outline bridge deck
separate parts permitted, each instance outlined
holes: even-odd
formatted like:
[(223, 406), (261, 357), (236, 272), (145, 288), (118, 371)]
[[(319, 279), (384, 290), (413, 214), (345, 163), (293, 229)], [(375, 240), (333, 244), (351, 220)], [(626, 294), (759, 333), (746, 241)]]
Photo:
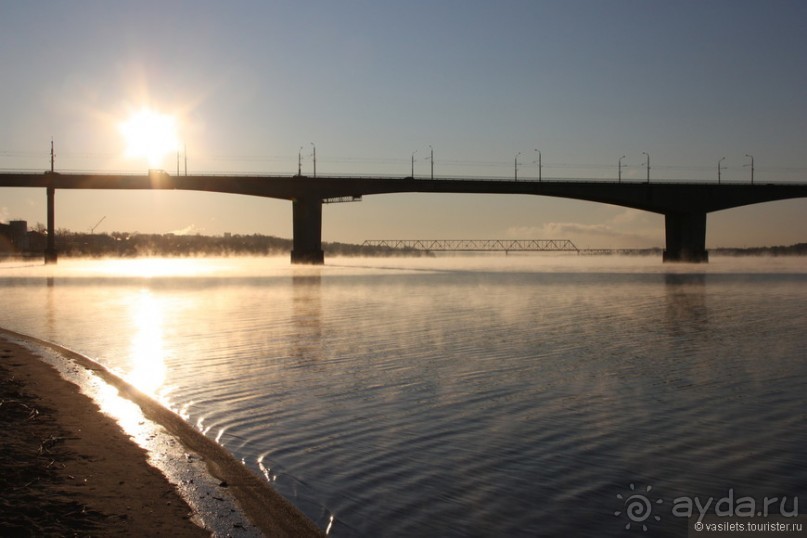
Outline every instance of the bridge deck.
[[(663, 255), (665, 261), (707, 262), (708, 254), (705, 248), (706, 215), (710, 212), (758, 203), (794, 198), (807, 197), (807, 183), (774, 184), (687, 182), (611, 182), (600, 180), (526, 181), (509, 181), (501, 179), (457, 178), (424, 179), (357, 176), (353, 177), (257, 176), (223, 175), (172, 176), (162, 171), (151, 171), (145, 175), (67, 174), (48, 172), (36, 174), (14, 173), (0, 173), (0, 187), (45, 187), (48, 195), (48, 213), (49, 247), (45, 257), (55, 262), (54, 234), (54, 190), (59, 189), (169, 189), (238, 194), (285, 199), (293, 202), (293, 241), (292, 262), (322, 264), (324, 257), (321, 244), (322, 203), (362, 199), (363, 195), (401, 193), (439, 193), (520, 194), (568, 198), (610, 204), (658, 213), (665, 215), (666, 248)], [(469, 244), (464, 248), (454, 245), (452, 250), (481, 250), (489, 247)], [(499, 250), (518, 250), (518, 245), (511, 249), (498, 245)], [(535, 246), (531, 250), (548, 250)]]
[(602, 180), (507, 181), (501, 178), (454, 178), (422, 179), (407, 177), (335, 177), (215, 175), (172, 176), (162, 171), (152, 171), (144, 175), (110, 174), (0, 173), (0, 187), (52, 187), (58, 189), (170, 189), (239, 194), (294, 200), (305, 198), (322, 200), (358, 199), (364, 195), (400, 193), (445, 193), (522, 194), (569, 198), (611, 204), (659, 213), (704, 213), (762, 202), (807, 196), (807, 183), (768, 184), (696, 182), (617, 182)]

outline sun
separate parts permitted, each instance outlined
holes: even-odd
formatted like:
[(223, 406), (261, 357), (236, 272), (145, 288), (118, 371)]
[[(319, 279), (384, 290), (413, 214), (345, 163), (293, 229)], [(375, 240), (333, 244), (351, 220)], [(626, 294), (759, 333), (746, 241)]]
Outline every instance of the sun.
[(134, 113), (124, 122), (119, 125), (119, 129), (125, 140), (127, 157), (136, 158), (145, 158), (148, 162), (150, 168), (159, 168), (166, 156), (179, 150), (179, 138), (177, 128), (177, 121), (175, 117), (157, 112), (149, 108), (144, 107)]

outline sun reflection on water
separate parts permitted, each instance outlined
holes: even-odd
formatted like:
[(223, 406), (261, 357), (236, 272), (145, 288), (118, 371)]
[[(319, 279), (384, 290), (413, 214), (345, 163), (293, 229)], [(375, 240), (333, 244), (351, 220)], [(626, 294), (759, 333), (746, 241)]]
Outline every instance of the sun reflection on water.
[(132, 337), (130, 349), (130, 360), (132, 368), (128, 374), (128, 380), (140, 390), (154, 396), (166, 380), (166, 354), (163, 336), (163, 309), (159, 300), (148, 290), (143, 289), (132, 303), (132, 321), (135, 331)]

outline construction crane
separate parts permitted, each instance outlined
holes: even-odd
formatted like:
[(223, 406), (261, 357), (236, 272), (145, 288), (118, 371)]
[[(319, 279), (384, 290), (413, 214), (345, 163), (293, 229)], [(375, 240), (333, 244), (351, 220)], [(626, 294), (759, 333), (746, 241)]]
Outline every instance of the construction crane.
[(104, 215), (90, 230), (90, 234), (93, 234), (95, 229), (104, 221), (106, 217)]

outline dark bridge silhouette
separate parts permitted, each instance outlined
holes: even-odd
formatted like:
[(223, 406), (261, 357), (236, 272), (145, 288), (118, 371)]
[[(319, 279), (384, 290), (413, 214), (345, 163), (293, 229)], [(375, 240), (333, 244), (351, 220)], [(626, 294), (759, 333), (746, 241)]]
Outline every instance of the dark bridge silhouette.
[(48, 206), (48, 247), (45, 255), (46, 261), (55, 262), (55, 189), (168, 189), (229, 193), (291, 200), (293, 204), (293, 238), (292, 263), (323, 264), (324, 258), (321, 241), (322, 219), (322, 204), (332, 201), (356, 200), (365, 195), (412, 192), (425, 193), (523, 194), (559, 197), (605, 203), (659, 213), (665, 216), (666, 244), (663, 261), (707, 262), (708, 254), (705, 247), (706, 229), (706, 215), (710, 212), (769, 201), (807, 197), (807, 184), (752, 184), (691, 182), (621, 183), (592, 180), (519, 181), (496, 179), (431, 179), (372, 177), (334, 177), (206, 175), (171, 176), (161, 171), (152, 171), (146, 175), (67, 174), (49, 172), (41, 173), (0, 173), (0, 187), (46, 187)]

